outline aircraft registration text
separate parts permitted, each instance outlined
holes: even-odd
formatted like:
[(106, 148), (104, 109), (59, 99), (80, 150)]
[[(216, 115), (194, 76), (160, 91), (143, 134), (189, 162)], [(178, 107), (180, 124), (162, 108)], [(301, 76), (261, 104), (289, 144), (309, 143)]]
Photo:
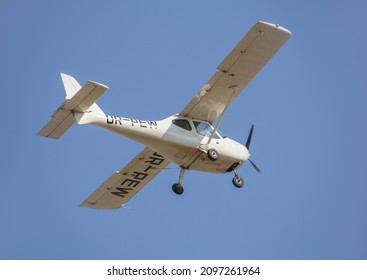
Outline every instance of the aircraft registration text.
[[(160, 171), (154, 172), (153, 173), (153, 169), (155, 169), (163, 163), (166, 159), (162, 156), (156, 152), (155, 152), (145, 160), (142, 158), (143, 163), (139, 164), (139, 170), (135, 170), (129, 173), (122, 174), (127, 177), (121, 182), (119, 187), (116, 187), (116, 191), (110, 192), (115, 195), (123, 198), (127, 195), (135, 188), (140, 184), (147, 179), (149, 181)], [(149, 178), (150, 175), (152, 178)]]
[(114, 116), (106, 115), (107, 118), (106, 119), (107, 124), (120, 125), (122, 126), (124, 122), (127, 122), (131, 124), (131, 126), (141, 127), (142, 128), (157, 129), (157, 122), (155, 121), (151, 121), (141, 120), (129, 118), (116, 117)]

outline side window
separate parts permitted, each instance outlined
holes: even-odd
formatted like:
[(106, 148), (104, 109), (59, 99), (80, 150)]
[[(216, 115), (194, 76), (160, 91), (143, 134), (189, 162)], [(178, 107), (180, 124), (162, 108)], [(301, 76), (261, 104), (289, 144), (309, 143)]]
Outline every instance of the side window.
[[(212, 133), (213, 135), (214, 129), (212, 127), (212, 126), (207, 123), (194, 121), (194, 124), (197, 132), (202, 135), (206, 136), (211, 137)], [(216, 132), (213, 137), (215, 139), (220, 139), (220, 137), (217, 132)]]
[(190, 124), (188, 120), (182, 119), (176, 119), (172, 121), (172, 123), (186, 130), (191, 131), (192, 129)]

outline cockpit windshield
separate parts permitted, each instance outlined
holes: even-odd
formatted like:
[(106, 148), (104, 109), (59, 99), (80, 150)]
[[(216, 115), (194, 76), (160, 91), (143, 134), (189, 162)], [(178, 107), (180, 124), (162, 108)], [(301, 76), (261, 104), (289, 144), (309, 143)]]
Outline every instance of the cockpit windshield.
[[(197, 132), (202, 135), (204, 136), (211, 137), (214, 131), (213, 127), (210, 124), (202, 122), (195, 121), (193, 122)], [(219, 139), (221, 138), (219, 133), (217, 132), (216, 131), (213, 137), (215, 139)]]

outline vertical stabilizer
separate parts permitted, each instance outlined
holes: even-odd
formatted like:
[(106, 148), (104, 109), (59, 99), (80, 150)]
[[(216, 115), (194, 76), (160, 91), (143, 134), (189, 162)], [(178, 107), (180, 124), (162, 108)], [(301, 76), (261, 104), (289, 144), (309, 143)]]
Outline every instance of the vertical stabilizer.
[(60, 73), (66, 93), (66, 99), (70, 99), (82, 88), (80, 84), (76, 81), (76, 79), (69, 75), (62, 73)]

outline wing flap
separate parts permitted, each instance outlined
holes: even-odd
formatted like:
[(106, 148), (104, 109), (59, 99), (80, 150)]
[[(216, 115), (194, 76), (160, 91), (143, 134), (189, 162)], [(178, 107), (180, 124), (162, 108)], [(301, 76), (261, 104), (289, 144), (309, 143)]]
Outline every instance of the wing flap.
[(110, 210), (120, 208), (125, 204), (156, 176), (158, 175), (160, 171), (166, 167), (170, 162), (161, 155), (147, 147), (143, 151), (136, 156), (129, 164), (119, 171), (113, 174), (85, 200), (82, 202), (81, 207)]
[(218, 70), (210, 79), (199, 92), (181, 112), (180, 115), (186, 116), (210, 122), (214, 122), (217, 117), (223, 113), (225, 109), (238, 95), (273, 56), (289, 38), (292, 34), (287, 30), (277, 25), (263, 22), (257, 22), (245, 36), (218, 66)]

